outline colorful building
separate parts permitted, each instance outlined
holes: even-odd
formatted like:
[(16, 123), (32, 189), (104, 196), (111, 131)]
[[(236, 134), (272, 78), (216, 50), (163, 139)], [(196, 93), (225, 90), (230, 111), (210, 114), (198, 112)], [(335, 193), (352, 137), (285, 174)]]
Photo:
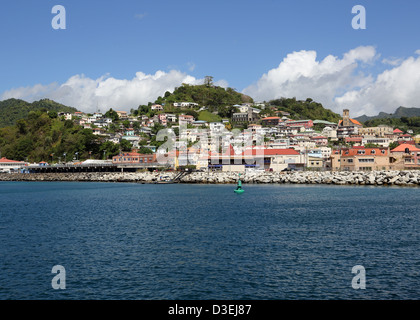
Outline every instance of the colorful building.
[(405, 144), (401, 144), (397, 147), (391, 150), (391, 162), (393, 163), (393, 167), (397, 170), (412, 169), (420, 168), (420, 149), (414, 145), (407, 143)]
[(390, 163), (389, 152), (389, 148), (366, 148), (362, 146), (357, 147), (333, 150), (331, 157), (332, 170), (339, 171), (367, 171), (388, 170), (392, 169), (392, 164)]
[(156, 154), (141, 154), (134, 152), (128, 152), (126, 153), (122, 153), (112, 158), (112, 163), (115, 164), (146, 164), (155, 163), (156, 161)]
[(7, 173), (18, 172), (27, 165), (27, 163), (22, 161), (17, 161), (8, 159), (4, 157), (0, 159), (0, 173)]

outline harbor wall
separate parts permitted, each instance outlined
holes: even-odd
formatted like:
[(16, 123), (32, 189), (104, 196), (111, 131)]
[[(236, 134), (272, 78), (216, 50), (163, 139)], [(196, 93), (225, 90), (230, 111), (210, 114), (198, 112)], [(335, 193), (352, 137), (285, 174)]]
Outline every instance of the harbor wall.
[[(420, 186), (420, 171), (413, 170), (411, 171), (384, 171), (362, 172), (325, 172), (301, 171), (280, 173), (276, 172), (249, 172), (241, 173), (241, 179), (243, 183), (256, 184), (290, 183), (291, 184), (324, 184), (347, 185), (387, 185)], [(178, 173), (174, 172), (135, 172), (131, 173), (127, 172), (83, 172), (81, 173), (50, 173), (28, 174), (21, 173), (5, 174), (0, 174), (0, 181), (70, 181), (93, 182), (122, 182), (145, 183), (154, 183), (159, 182), (161, 176), (166, 176), (172, 179)], [(233, 184), (237, 182), (238, 178), (238, 173), (230, 172), (194, 172), (184, 176), (179, 183), (199, 183), (222, 184)]]

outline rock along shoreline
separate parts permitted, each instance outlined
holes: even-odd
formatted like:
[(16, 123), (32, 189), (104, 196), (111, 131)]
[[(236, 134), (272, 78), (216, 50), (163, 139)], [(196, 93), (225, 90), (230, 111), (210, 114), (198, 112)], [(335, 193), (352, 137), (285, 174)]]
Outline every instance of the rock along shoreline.
[[(251, 172), (241, 173), (241, 179), (243, 183), (254, 184), (321, 184), (344, 185), (372, 185), (420, 186), (420, 171), (412, 170), (410, 171), (383, 171), (361, 172), (326, 172), (300, 171), (283, 173), (273, 172), (267, 172), (261, 173)], [(159, 181), (161, 176), (175, 177), (176, 172), (139, 172), (133, 173), (86, 172), (82, 173), (50, 173), (28, 174), (17, 173), (11, 174), (0, 174), (0, 181), (63, 181), (86, 182), (121, 182), (144, 183), (154, 183)], [(238, 173), (232, 172), (193, 172), (183, 177), (179, 183), (221, 184), (236, 184), (238, 177)]]

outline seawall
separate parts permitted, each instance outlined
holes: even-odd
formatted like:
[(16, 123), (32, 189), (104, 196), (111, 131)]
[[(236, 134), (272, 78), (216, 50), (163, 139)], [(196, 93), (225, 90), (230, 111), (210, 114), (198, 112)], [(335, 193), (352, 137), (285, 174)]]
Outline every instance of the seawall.
[[(387, 185), (416, 186), (420, 186), (420, 171), (384, 171), (362, 172), (318, 172), (310, 171), (279, 173), (275, 172), (266, 172), (262, 173), (250, 172), (241, 174), (241, 179), (243, 183), (268, 184), (276, 183), (305, 184), (323, 184), (346, 185)], [(177, 174), (173, 172), (160, 172), (114, 173), (89, 172), (85, 173), (57, 173), (23, 174), (19, 173), (11, 174), (0, 174), (0, 181), (69, 181), (92, 182), (122, 182), (145, 183), (153, 183), (159, 181), (161, 176), (168, 176), (172, 178)], [(182, 177), (181, 183), (233, 184), (237, 182), (238, 174), (233, 172), (194, 172)]]

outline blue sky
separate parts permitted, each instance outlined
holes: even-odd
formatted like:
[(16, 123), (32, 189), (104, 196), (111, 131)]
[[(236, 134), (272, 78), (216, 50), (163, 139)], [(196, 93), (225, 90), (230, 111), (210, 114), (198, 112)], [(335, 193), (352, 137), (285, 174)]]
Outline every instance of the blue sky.
[[(279, 92), (264, 90), (248, 89), (252, 85), (264, 86), (261, 77), (270, 71), (276, 69), (290, 53), (305, 51), (315, 51), (317, 63), (331, 55), (340, 59), (349, 51), (359, 47), (374, 47), (374, 54), (363, 63), (359, 60), (352, 61), (355, 65), (351, 72), (353, 76), (362, 73), (364, 81), (351, 82), (335, 89), (335, 95), (328, 97), (318, 96), (327, 107), (338, 109), (343, 105), (333, 99), (355, 90), (361, 95), (364, 86), (377, 84), (376, 77), (387, 70), (400, 67), (409, 57), (418, 58), (420, 21), (418, 17), (420, 2), (414, 0), (398, 1), (298, 0), (294, 1), (268, 0), (253, 1), (247, 0), (203, 1), (199, 0), (159, 1), (109, 0), (104, 1), (56, 0), (3, 0), (0, 5), (0, 26), (2, 49), (0, 53), (0, 94), (3, 98), (14, 97), (31, 99), (49, 95), (64, 102), (73, 102), (70, 98), (57, 93), (58, 88), (77, 75), (100, 83), (108, 77), (120, 83), (124, 80), (131, 81), (138, 71), (147, 75), (155, 75), (158, 70), (168, 73), (176, 71), (197, 81), (207, 75), (212, 75), (215, 80), (241, 91), (255, 93), (262, 100), (295, 93), (284, 88), (285, 82), (279, 83)], [(59, 4), (66, 8), (67, 30), (55, 30), (51, 27), (52, 7)], [(352, 6), (362, 4), (366, 9), (367, 30), (354, 30), (350, 24), (354, 16), (351, 12)], [(374, 106), (368, 106), (367, 98), (351, 103), (362, 103), (368, 111), (375, 112), (381, 109), (377, 102)], [(400, 104), (411, 104), (418, 99), (406, 93)], [(175, 85), (180, 78), (174, 75), (174, 79), (167, 79), (162, 89)], [(148, 96), (147, 89), (140, 88), (149, 99), (159, 91), (157, 87)], [(122, 107), (135, 106), (137, 101), (122, 101)], [(311, 93), (317, 98), (316, 84), (312, 83)], [(44, 86), (41, 91), (37, 91), (36, 85)], [(349, 102), (350, 93), (343, 101)], [(73, 86), (73, 95), (78, 94)]]

